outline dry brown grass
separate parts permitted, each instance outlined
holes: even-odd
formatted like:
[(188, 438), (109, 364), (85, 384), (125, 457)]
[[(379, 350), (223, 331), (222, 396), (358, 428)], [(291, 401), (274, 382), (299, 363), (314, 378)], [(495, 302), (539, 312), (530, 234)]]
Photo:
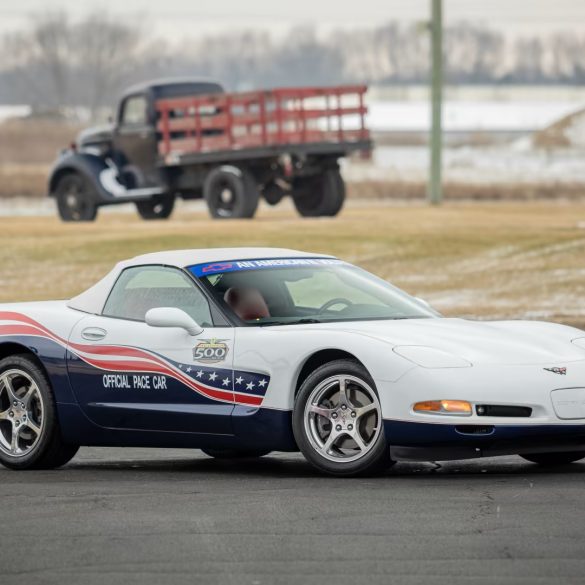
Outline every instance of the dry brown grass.
[(48, 165), (54, 160), (61, 149), (65, 148), (72, 142), (79, 130), (78, 126), (57, 121), (30, 118), (32, 119), (13, 119), (0, 124), (0, 162), (5, 165), (16, 163), (20, 165)]
[[(477, 201), (523, 201), (572, 200), (579, 201), (585, 199), (585, 184), (577, 183), (540, 183), (483, 184), (463, 182), (446, 182), (443, 188), (445, 200), (460, 201), (468, 200)], [(426, 196), (427, 184), (423, 182), (405, 181), (368, 181), (352, 182), (348, 184), (348, 196), (353, 199), (361, 198), (371, 200), (424, 200)]]
[(0, 198), (19, 197), (43, 197), (46, 193), (46, 187), (50, 166), (60, 150), (67, 147), (73, 140), (79, 130), (78, 126), (67, 124), (61, 121), (55, 121), (39, 119), (14, 119), (0, 124)]
[(534, 203), (516, 204), (475, 204), (465, 203), (433, 208), (418, 206), (354, 206), (335, 219), (302, 220), (289, 211), (262, 210), (256, 221), (211, 222), (205, 214), (179, 214), (169, 222), (157, 223), (142, 222), (130, 214), (111, 214), (90, 225), (64, 225), (52, 218), (0, 218), (0, 301), (59, 298), (66, 298), (84, 289), (109, 270), (117, 260), (150, 251), (180, 248), (263, 245), (289, 247), (335, 254), (377, 273), (413, 294), (424, 297), (447, 315), (464, 315), (494, 318), (542, 318), (585, 326), (585, 206), (573, 204)]

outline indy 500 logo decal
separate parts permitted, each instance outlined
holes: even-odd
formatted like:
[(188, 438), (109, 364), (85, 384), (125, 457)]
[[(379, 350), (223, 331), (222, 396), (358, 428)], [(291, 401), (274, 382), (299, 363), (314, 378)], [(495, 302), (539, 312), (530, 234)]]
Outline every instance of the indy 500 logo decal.
[(228, 351), (228, 347), (224, 340), (216, 339), (210, 339), (206, 340), (201, 340), (193, 350), (194, 361), (206, 363), (214, 363), (222, 361), (227, 357)]

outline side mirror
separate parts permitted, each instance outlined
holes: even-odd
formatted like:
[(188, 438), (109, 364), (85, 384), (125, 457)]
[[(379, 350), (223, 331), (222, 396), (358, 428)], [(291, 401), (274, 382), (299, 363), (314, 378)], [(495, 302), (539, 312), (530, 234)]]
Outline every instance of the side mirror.
[(146, 324), (152, 327), (169, 328), (180, 328), (185, 330), (192, 336), (196, 336), (203, 332), (203, 328), (183, 310), (177, 308), (167, 307), (153, 308), (147, 312), (145, 318)]

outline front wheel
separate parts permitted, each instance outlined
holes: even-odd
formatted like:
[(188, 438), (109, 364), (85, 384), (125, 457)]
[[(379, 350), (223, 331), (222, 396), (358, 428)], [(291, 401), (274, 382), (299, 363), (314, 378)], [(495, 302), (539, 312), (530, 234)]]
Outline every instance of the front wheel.
[(68, 173), (59, 180), (55, 189), (55, 196), (59, 215), (62, 221), (67, 222), (86, 222), (95, 221), (97, 214), (97, 208), (95, 201), (94, 194), (87, 180), (77, 173)]
[(75, 456), (79, 446), (64, 443), (60, 431), (53, 392), (44, 373), (33, 359), (25, 355), (14, 355), (0, 361), (0, 463), (9, 468), (18, 470), (33, 469), (50, 469), (62, 466)]
[(562, 452), (560, 453), (549, 453), (531, 454), (521, 455), (521, 457), (530, 462), (549, 467), (565, 465), (578, 461), (585, 458), (585, 452)]
[(353, 360), (337, 360), (321, 366), (310, 375), (302, 385), (297, 396), (293, 413), (293, 432), (299, 448), (308, 461), (324, 472), (339, 476), (353, 476), (380, 470), (391, 465), (389, 450), (384, 433), (381, 408), (373, 380), (363, 366)]
[(342, 210), (346, 195), (345, 184), (339, 169), (326, 169), (319, 175), (315, 177), (301, 178), (296, 179), (293, 183), (292, 197), (295, 207), (300, 215), (304, 217), (336, 216)]
[(175, 204), (175, 196), (161, 196), (148, 200), (135, 202), (138, 213), (143, 220), (161, 220), (168, 219), (172, 214)]
[(210, 214), (213, 218), (224, 219), (251, 218), (255, 215), (259, 202), (260, 195), (258, 184), (249, 171), (233, 166), (226, 165), (214, 169), (208, 174), (203, 187), (203, 194), (208, 206)]

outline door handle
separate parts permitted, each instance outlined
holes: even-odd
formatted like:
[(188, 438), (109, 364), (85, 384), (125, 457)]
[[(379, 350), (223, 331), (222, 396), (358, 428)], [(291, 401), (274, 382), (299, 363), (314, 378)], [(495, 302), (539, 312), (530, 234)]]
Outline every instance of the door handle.
[(89, 341), (98, 341), (103, 339), (107, 336), (107, 331), (103, 329), (96, 327), (91, 327), (84, 329), (81, 333), (82, 338)]

